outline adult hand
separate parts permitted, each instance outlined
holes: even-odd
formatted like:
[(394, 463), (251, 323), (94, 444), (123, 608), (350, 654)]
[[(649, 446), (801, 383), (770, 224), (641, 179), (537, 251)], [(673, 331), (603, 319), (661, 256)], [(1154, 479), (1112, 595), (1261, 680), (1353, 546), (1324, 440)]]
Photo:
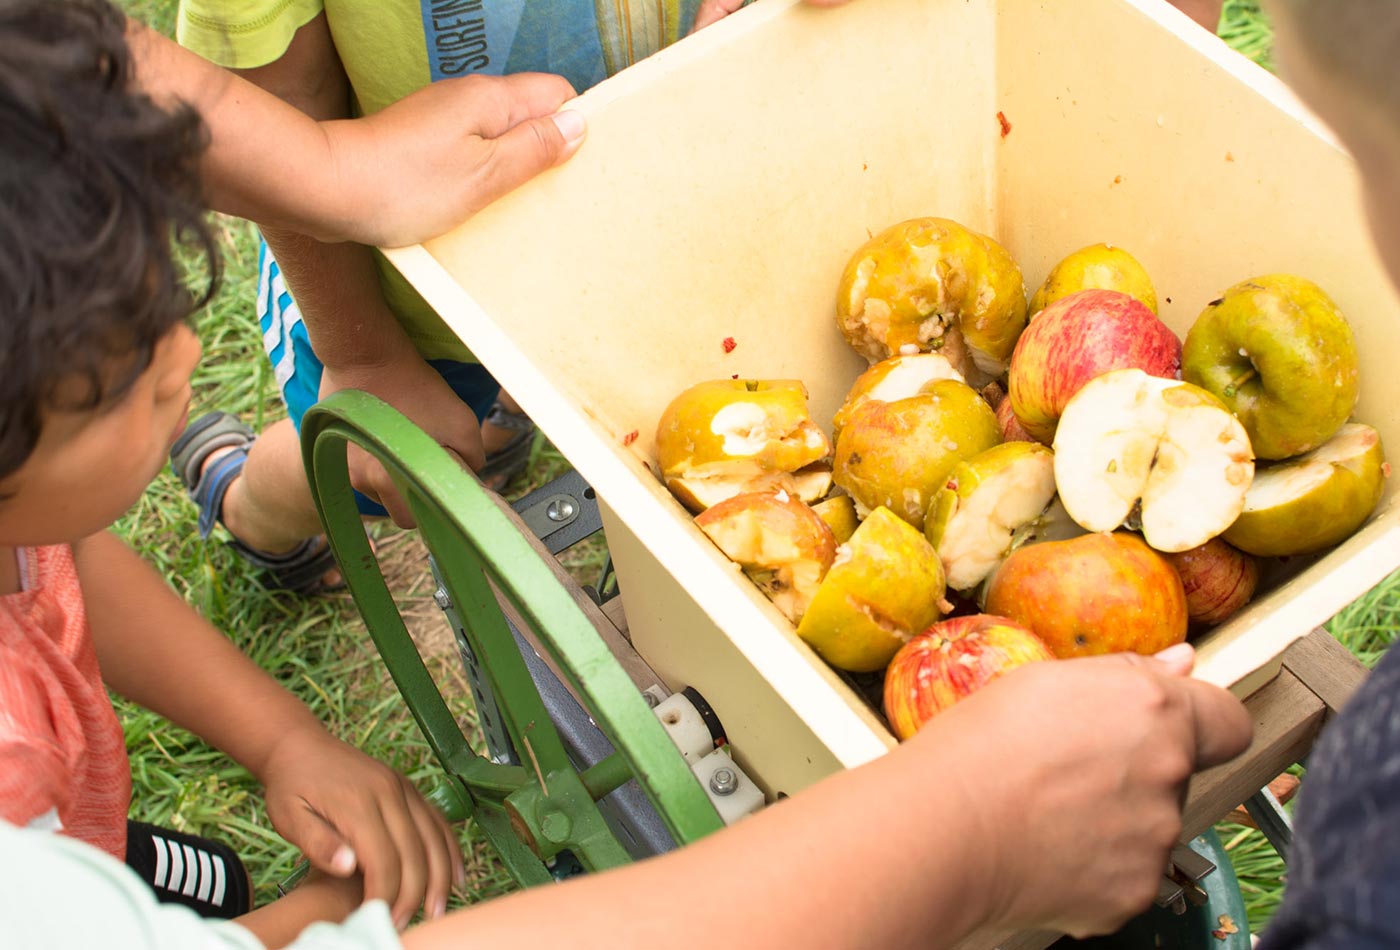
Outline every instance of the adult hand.
[(540, 73), (519, 73), (503, 77), (473, 76), (436, 82), (363, 119), (322, 122), (321, 126), (330, 145), (334, 167), (329, 170), (342, 217), (328, 231), (338, 237), (372, 245), (401, 246), (443, 233), (534, 176), (570, 157), (582, 142), (587, 128), (578, 111), (555, 111), (576, 93), (563, 77)]
[(420, 905), (429, 919), (443, 914), (450, 886), (464, 877), (460, 846), (442, 814), (419, 794), (404, 777), (318, 728), (300, 728), (283, 737), (271, 752), (258, 775), (266, 788), (266, 806), (270, 820), (281, 835), (302, 850), (314, 868), (343, 879), (359, 871), (363, 876), (364, 898), (386, 900), (397, 925), (402, 929)]
[[(386, 363), (378, 365), (358, 364), (333, 368), (328, 365), (323, 372), (320, 397), (342, 389), (359, 389), (375, 395), (402, 413), (473, 471), (481, 468), (485, 458), (479, 424), (472, 411), (416, 351), (409, 351)], [(349, 448), (348, 461), (351, 484), (355, 489), (384, 506), (395, 524), (403, 528), (415, 528), (416, 522), (407, 504), (397, 490), (385, 469), (367, 453), (352, 444)]]
[(1185, 644), (1154, 658), (1123, 654), (1088, 659), (1030, 664), (1009, 674), (931, 721), (906, 747), (945, 762), (968, 762), (972, 771), (964, 776), (943, 772), (930, 780), (961, 783), (967, 807), (946, 819), (970, 826), (984, 858), (981, 877), (969, 881), (965, 893), (983, 895), (989, 902), (987, 918), (1000, 924), (1057, 928), (1075, 936), (1110, 932), (1150, 904), (1181, 831), (1181, 809), (1187, 781), (1194, 771), (1229, 760), (1248, 747), (1252, 724), (1242, 704), (1225, 690), (1187, 677), (1195, 655)]

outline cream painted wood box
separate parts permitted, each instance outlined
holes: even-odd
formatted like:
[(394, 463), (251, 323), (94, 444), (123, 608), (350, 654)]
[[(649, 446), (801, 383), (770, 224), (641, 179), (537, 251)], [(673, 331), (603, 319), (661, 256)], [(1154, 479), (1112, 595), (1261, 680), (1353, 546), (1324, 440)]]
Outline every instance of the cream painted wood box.
[[(998, 238), (1019, 262), (1030, 291), (1064, 253), (1100, 240), (1130, 248), (1154, 278), (1165, 319), (1180, 335), (1223, 288), (1259, 273), (1296, 272), (1322, 284), (1350, 317), (1362, 347), (1362, 398), (1356, 414), (1400, 448), (1400, 308), (1369, 245), (1352, 161), (1280, 83), (1158, 0), (861, 0), (827, 11), (788, 0), (763, 0), (598, 86), (576, 101), (589, 120), (589, 138), (576, 156), (437, 240), (390, 252), (393, 260), (599, 492), (634, 646), (672, 686), (694, 685), (716, 707), (744, 764), (770, 795), (795, 792), (824, 775), (875, 757), (894, 743), (880, 719), (796, 637), (791, 626), (698, 530), (649, 469), (656, 421), (670, 399), (696, 381), (732, 376), (802, 379), (810, 389), (814, 418), (828, 421), (865, 362), (846, 346), (834, 324), (834, 290), (845, 260), (869, 233), (920, 214), (948, 217)], [(1198, 675), (1248, 694), (1275, 672), (1282, 649), (1373, 585), (1400, 561), (1400, 526), (1393, 481), (1378, 512), (1361, 532), (1263, 597), (1204, 643)]]

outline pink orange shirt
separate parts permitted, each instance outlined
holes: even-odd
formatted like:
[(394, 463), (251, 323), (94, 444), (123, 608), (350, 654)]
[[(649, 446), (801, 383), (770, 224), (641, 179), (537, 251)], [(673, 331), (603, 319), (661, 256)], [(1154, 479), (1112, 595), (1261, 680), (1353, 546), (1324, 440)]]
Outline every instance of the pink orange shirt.
[(18, 549), (21, 591), (0, 597), (0, 817), (18, 826), (53, 827), (123, 860), (125, 852), (127, 815), (132, 782), (123, 734), (101, 678), (70, 546)]

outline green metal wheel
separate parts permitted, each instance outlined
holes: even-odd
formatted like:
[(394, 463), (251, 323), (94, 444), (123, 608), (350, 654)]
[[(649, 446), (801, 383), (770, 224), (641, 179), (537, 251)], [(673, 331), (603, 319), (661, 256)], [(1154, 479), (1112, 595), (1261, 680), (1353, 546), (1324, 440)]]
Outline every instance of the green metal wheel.
[[(341, 391), (312, 407), (302, 422), (303, 457), (314, 498), (332, 551), (380, 654), (443, 770), (447, 795), (439, 797), (452, 817), (471, 817), (479, 824), (516, 880), (525, 886), (552, 880), (549, 864), (562, 852), (571, 852), (586, 870), (600, 870), (632, 860), (607, 825), (595, 802), (634, 777), (679, 847), (723, 827), (714, 806), (646, 702), (563, 585), (489, 495), (442, 447), (390, 406), (363, 392)], [(382, 463), (410, 508), (439, 571), (522, 765), (500, 764), (474, 752), (448, 708), (409, 635), (364, 532), (349, 481), (346, 451), (352, 442)], [(554, 661), (616, 752), (583, 772), (574, 768), (527, 669), (494, 593), (498, 592), (509, 602)]]

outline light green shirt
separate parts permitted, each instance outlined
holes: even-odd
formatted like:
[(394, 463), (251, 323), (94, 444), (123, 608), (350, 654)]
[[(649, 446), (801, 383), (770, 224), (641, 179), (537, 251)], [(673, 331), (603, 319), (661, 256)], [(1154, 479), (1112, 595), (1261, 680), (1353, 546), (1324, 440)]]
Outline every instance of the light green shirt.
[[(370, 114), (437, 79), (475, 73), (498, 75), (532, 70), (562, 74), (580, 91), (685, 35), (690, 29), (700, 0), (181, 0), (176, 33), (181, 44), (216, 63), (231, 68), (252, 68), (273, 62), (284, 53), (297, 29), (323, 11), (361, 113)], [(376, 253), (380, 282), (387, 302), (425, 358), (471, 359), (462, 343), (390, 264)], [(535, 277), (522, 260), (522, 288)]]
[[(151, 889), (121, 862), (94, 847), (49, 831), (21, 829), (0, 820), (0, 947), (28, 950), (227, 950), (263, 950), (263, 945), (248, 930), (234, 922), (204, 920), (188, 907), (158, 903)], [(287, 950), (402, 950), (385, 902), (375, 900), (362, 907), (339, 925), (319, 923), (308, 927)]]

